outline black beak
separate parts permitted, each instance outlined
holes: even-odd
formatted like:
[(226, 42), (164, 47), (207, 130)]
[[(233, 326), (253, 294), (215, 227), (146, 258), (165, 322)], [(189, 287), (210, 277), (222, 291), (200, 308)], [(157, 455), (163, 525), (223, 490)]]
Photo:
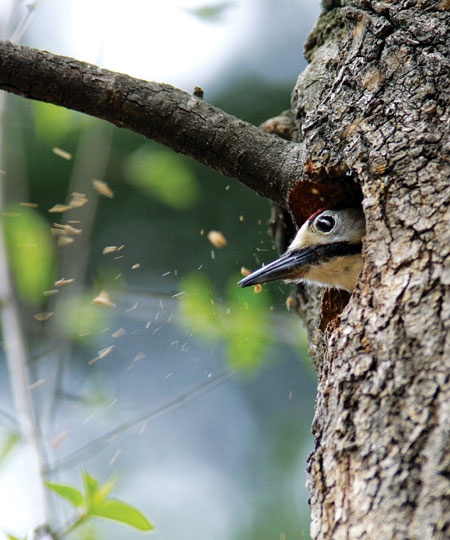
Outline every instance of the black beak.
[(297, 251), (287, 252), (278, 259), (270, 263), (255, 271), (237, 283), (240, 287), (245, 287), (278, 280), (300, 279), (304, 273), (300, 271), (302, 267), (307, 267), (314, 263), (317, 257), (315, 247), (308, 247)]

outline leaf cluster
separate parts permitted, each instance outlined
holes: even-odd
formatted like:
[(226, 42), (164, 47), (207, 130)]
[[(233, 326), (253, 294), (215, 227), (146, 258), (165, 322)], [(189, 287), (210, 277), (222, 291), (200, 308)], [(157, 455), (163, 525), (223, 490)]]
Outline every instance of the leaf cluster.
[(83, 478), (84, 492), (71, 485), (47, 482), (46, 484), (47, 488), (66, 500), (77, 510), (77, 516), (71, 524), (62, 532), (61, 537), (65, 536), (69, 534), (92, 518), (104, 518), (116, 521), (127, 525), (142, 531), (151, 531), (154, 527), (140, 511), (134, 507), (122, 501), (109, 496), (116, 485), (118, 479), (114, 478), (109, 479), (106, 483), (100, 484), (97, 479), (90, 475), (87, 471), (83, 471)]

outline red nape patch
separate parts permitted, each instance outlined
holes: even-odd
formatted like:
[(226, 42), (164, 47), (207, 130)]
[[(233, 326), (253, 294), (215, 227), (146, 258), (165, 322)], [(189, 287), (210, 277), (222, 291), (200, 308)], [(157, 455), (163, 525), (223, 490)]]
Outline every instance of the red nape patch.
[(322, 208), (313, 213), (307, 220), (309, 222), (313, 220), (320, 214), (326, 210), (327, 210), (326, 208)]

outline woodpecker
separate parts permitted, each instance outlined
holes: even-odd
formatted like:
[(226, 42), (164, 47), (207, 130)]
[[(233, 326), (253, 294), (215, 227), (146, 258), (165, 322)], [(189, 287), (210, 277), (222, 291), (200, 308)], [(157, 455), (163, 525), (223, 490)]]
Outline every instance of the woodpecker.
[(362, 211), (356, 208), (347, 208), (338, 210), (327, 209), (316, 212), (302, 225), (286, 252), (277, 259), (250, 274), (237, 283), (242, 287), (250, 286), (277, 280), (283, 280), (296, 283), (305, 281), (350, 291), (354, 289), (360, 272), (362, 268), (362, 239), (365, 233), (365, 220)]

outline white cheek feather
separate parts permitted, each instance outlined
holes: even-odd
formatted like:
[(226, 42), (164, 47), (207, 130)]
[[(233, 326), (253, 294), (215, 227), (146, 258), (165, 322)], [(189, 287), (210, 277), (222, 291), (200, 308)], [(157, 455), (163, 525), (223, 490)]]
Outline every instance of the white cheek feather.
[(358, 277), (362, 269), (363, 261), (361, 254), (356, 254), (345, 258), (345, 265), (344, 267), (342, 258), (333, 259), (319, 266), (311, 266), (300, 281), (310, 281), (328, 286), (344, 289), (351, 292), (355, 288)]
[(317, 239), (315, 235), (310, 232), (308, 228), (308, 222), (305, 222), (302, 226), (298, 231), (294, 239), (290, 245), (287, 251), (294, 251), (306, 247), (314, 245), (317, 243)]

